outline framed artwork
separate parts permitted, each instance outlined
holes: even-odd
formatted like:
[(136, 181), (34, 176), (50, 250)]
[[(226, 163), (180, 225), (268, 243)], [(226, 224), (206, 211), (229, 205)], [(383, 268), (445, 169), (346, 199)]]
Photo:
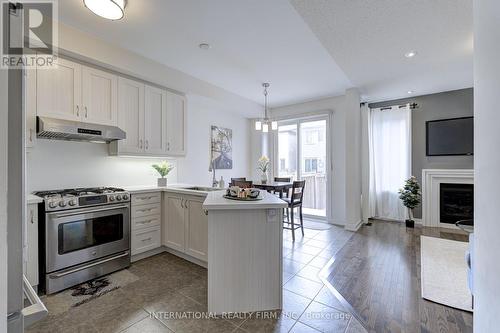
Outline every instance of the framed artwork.
[(212, 125), (211, 128), (211, 164), (210, 168), (214, 167), (216, 169), (232, 169), (233, 164), (232, 157), (232, 130)]

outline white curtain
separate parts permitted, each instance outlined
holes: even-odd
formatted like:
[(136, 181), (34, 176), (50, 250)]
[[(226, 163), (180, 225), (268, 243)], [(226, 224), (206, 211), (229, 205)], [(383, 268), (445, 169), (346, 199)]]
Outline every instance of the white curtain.
[(403, 107), (395, 106), (389, 109), (371, 109), (369, 117), (369, 168), (369, 207), (371, 216), (380, 218), (396, 220), (404, 220), (408, 214), (399, 197), (398, 191), (403, 185), (405, 180), (410, 177), (411, 171), (411, 113), (409, 105)]

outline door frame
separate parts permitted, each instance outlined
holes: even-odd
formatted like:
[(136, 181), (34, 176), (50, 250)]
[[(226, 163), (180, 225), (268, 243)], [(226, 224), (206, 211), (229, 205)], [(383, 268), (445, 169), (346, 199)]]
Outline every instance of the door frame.
[[(283, 125), (297, 125), (297, 174), (297, 179), (299, 179), (301, 175), (301, 167), (302, 150), (300, 147), (301, 137), (300, 124), (313, 121), (326, 120), (326, 134), (325, 132), (326, 154), (325, 168), (326, 174), (326, 212), (325, 216), (317, 216), (308, 214), (304, 214), (304, 217), (313, 220), (331, 223), (332, 219), (332, 194), (333, 196), (332, 177), (333, 166), (332, 161), (332, 144), (331, 140), (332, 116), (330, 113), (320, 113), (322, 114), (310, 115), (306, 115), (293, 118), (278, 120), (278, 126)], [(271, 155), (273, 160), (272, 177), (279, 174), (279, 163), (278, 140), (278, 132), (274, 132), (272, 140), (272, 150)]]

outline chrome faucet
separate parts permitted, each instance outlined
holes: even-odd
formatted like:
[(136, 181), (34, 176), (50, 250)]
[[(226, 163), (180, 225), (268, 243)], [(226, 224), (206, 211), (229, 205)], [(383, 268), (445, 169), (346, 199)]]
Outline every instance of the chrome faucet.
[(216, 188), (219, 187), (219, 183), (216, 178), (215, 171), (215, 163), (213, 159), (211, 165), (212, 176), (213, 174), (212, 181), (212, 187)]

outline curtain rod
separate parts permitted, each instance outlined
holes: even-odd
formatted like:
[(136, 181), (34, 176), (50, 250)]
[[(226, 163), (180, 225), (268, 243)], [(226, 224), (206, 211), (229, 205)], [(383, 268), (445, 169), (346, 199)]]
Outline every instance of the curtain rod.
[[(416, 109), (418, 108), (418, 104), (416, 103), (410, 103), (409, 106), (411, 110)], [(392, 105), (391, 107), (383, 107), (379, 109), (382, 111), (386, 110), (390, 110), (392, 109)], [(398, 105), (398, 108), (403, 108), (407, 106), (409, 104), (407, 104), (402, 105)]]

